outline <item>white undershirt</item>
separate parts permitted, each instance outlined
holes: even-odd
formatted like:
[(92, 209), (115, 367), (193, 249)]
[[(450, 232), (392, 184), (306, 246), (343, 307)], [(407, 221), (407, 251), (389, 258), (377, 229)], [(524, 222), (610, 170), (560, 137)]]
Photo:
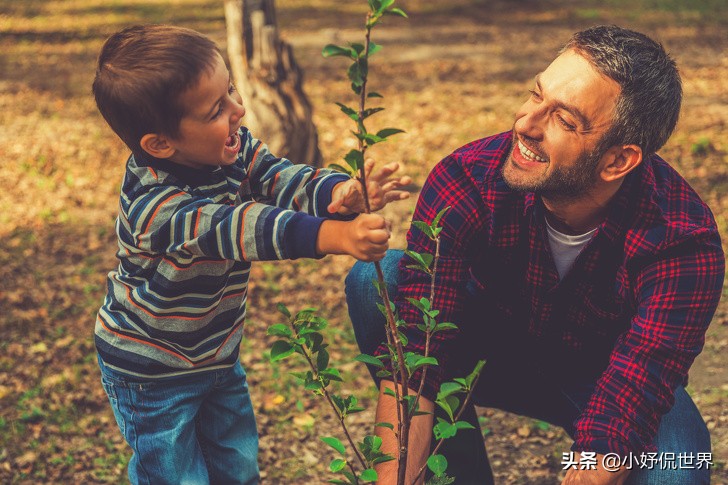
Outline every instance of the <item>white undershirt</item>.
[(597, 227), (586, 233), (579, 235), (568, 235), (557, 231), (550, 225), (546, 219), (548, 238), (552, 256), (558, 272), (560, 281), (572, 266), (577, 257), (593, 236), (597, 229)]

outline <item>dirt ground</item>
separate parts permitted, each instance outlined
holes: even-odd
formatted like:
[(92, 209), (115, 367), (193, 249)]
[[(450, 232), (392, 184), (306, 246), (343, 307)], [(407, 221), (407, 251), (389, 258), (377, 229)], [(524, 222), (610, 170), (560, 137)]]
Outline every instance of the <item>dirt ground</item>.
[[(0, 483), (125, 483), (129, 451), (121, 438), (99, 382), (92, 336), (95, 314), (104, 297), (106, 273), (115, 267), (113, 225), (126, 150), (97, 115), (90, 93), (95, 57), (104, 38), (116, 29), (134, 23), (169, 22), (202, 30), (224, 45), (222, 0), (24, 0), (0, 0), (0, 335)], [(598, 23), (615, 23), (651, 34), (664, 44), (681, 66), (685, 96), (679, 129), (660, 153), (682, 173), (714, 211), (725, 243), (728, 233), (728, 7), (722, 0), (688, 2), (649, 0), (575, 1), (401, 0), (411, 19), (390, 19), (373, 35), (384, 48), (372, 61), (371, 87), (384, 95), (384, 111), (372, 124), (399, 127), (407, 131), (371, 153), (379, 160), (400, 160), (418, 187), (436, 161), (470, 140), (509, 129), (534, 75), (545, 67), (571, 32)], [(287, 372), (298, 369), (295, 363), (269, 364), (267, 326), (280, 320), (274, 306), (281, 301), (294, 310), (315, 304), (330, 321), (331, 355), (346, 377), (345, 389), (356, 393), (367, 410), (353, 419), (353, 430), (359, 437), (371, 429), (375, 392), (362, 366), (351, 360), (357, 353), (344, 302), (343, 280), (353, 261), (342, 257), (329, 257), (319, 262), (265, 263), (254, 265), (246, 335), (241, 356), (248, 371), (261, 437), (260, 462), (265, 484), (326, 483), (331, 452), (317, 437), (340, 433), (323, 403), (306, 395)], [(279, 25), (306, 74), (305, 88), (313, 105), (325, 161), (334, 163), (353, 146), (349, 128), (334, 101), (351, 101), (343, 62), (322, 59), (320, 49), (329, 42), (359, 41), (365, 1), (278, 0)], [(482, 410), (483, 431), (498, 483), (535, 485), (559, 483), (562, 453), (569, 450), (569, 440), (558, 427), (493, 410)], [(691, 369), (689, 390), (712, 432), (714, 483), (728, 483), (728, 372), (728, 298), (724, 298), (708, 331), (705, 348)], [(394, 247), (402, 247), (414, 199), (385, 211), (394, 226)]]

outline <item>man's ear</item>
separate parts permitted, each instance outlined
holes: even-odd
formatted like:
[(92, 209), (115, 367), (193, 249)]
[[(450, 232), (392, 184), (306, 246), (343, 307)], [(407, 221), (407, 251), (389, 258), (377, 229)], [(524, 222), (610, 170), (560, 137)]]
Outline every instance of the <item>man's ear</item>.
[(642, 149), (637, 145), (628, 145), (618, 146), (610, 147), (605, 154), (605, 158), (606, 162), (601, 171), (601, 176), (604, 181), (609, 182), (621, 179), (638, 166), (642, 160)]
[(166, 136), (152, 133), (153, 134), (145, 134), (140, 141), (140, 145), (142, 149), (155, 158), (164, 159), (170, 158), (176, 151)]

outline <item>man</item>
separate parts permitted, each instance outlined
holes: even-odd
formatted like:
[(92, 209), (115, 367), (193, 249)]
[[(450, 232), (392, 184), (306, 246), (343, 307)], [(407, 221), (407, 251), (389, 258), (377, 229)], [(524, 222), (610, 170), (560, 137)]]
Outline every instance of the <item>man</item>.
[[(703, 347), (705, 333), (720, 297), (726, 267), (714, 216), (689, 186), (656, 152), (667, 141), (677, 122), (681, 100), (681, 82), (674, 63), (660, 45), (642, 34), (612, 26), (597, 26), (574, 35), (551, 65), (537, 76), (531, 94), (517, 114), (512, 132), (477, 140), (449, 155), (432, 170), (420, 196), (413, 219), (430, 222), (441, 209), (450, 207), (441, 222), (443, 228), (433, 307), (440, 310), (438, 321), (456, 323), (459, 331), (438, 333), (429, 346), (440, 365), (429, 369), (420, 407), (429, 412), (442, 379), (467, 375), (478, 358), (488, 360), (472, 399), (475, 403), (541, 419), (564, 428), (573, 438), (574, 465), (567, 472), (564, 484), (710, 483), (708, 467), (631, 464), (643, 453), (683, 454), (685, 460), (711, 450), (706, 425), (685, 389), (689, 367)], [(347, 298), (359, 345), (364, 353), (385, 353), (383, 319), (373, 303), (372, 266), (356, 265), (347, 279)], [(422, 317), (406, 299), (430, 296), (430, 276), (407, 267), (409, 260), (391, 252), (382, 264), (401, 316), (407, 323), (408, 350), (423, 352), (425, 335), (414, 327)], [(476, 428), (445, 441), (450, 474), (458, 483), (493, 483), (480, 432)], [(412, 478), (426, 461), (431, 445), (433, 414), (414, 418), (409, 441), (408, 475)], [(376, 421), (397, 423), (394, 399), (383, 392), (393, 382), (382, 381)], [(434, 253), (434, 243), (414, 226), (407, 236), (412, 251)], [(378, 467), (381, 484), (396, 483), (396, 461)], [(379, 427), (385, 448), (392, 453), (397, 447), (392, 431)], [(603, 467), (605, 455), (623, 457), (617, 471)], [(471, 405), (464, 415), (477, 426), (475, 411)], [(418, 373), (409, 385), (417, 389)]]

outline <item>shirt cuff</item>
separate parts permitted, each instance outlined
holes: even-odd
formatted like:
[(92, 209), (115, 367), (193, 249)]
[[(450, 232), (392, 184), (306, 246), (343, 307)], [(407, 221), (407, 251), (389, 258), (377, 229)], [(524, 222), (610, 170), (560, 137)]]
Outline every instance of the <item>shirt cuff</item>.
[(316, 244), (320, 228), (325, 219), (299, 212), (295, 212), (287, 223), (285, 233), (285, 240), (284, 245), (288, 259), (307, 258), (312, 258), (319, 259), (324, 256), (316, 253)]
[(336, 213), (328, 213), (328, 205), (332, 202), (333, 190), (337, 184), (350, 180), (350, 178), (347, 174), (332, 173), (324, 178), (317, 189), (319, 195), (316, 201), (316, 215), (329, 219), (340, 220), (353, 220), (358, 214), (355, 213), (347, 215), (343, 215)]

